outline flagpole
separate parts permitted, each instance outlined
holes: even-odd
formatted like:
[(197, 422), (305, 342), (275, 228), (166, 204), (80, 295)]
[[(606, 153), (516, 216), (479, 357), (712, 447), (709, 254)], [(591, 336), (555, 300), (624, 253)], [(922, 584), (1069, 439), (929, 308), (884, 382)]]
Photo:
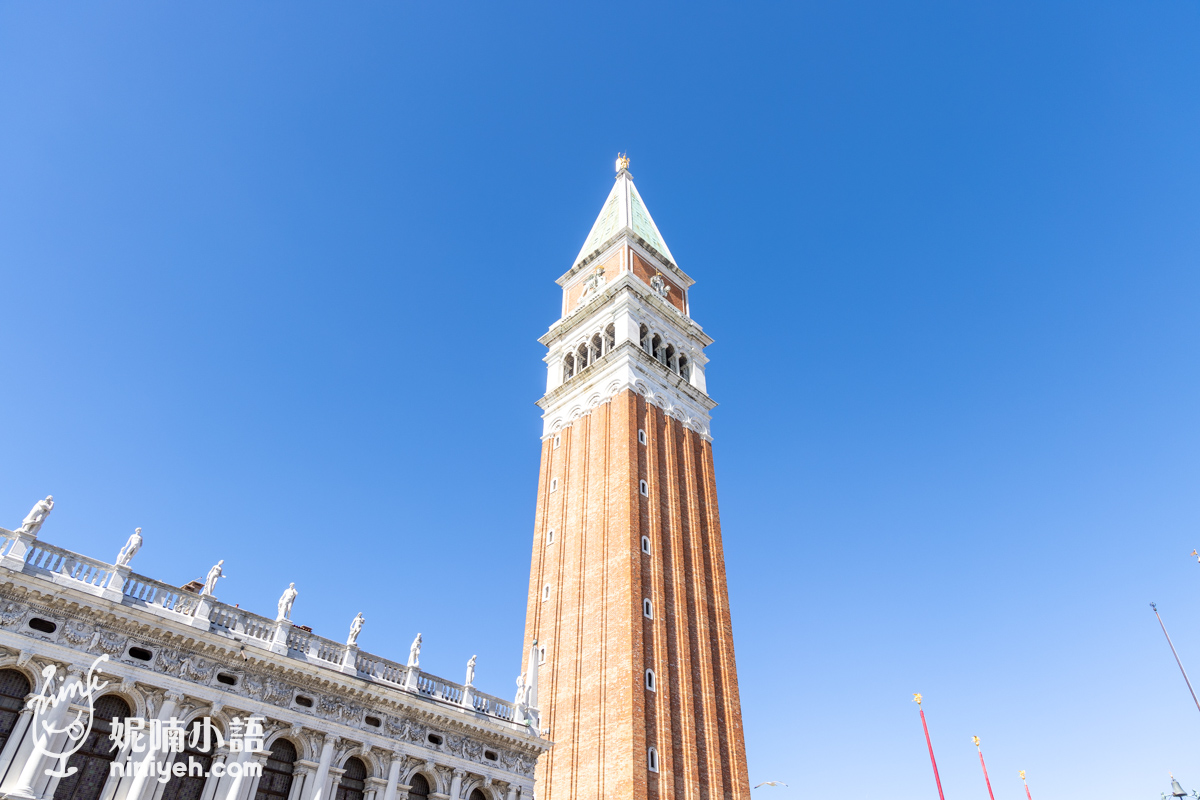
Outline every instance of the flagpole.
[(940, 800), (944, 800), (944, 796), (936, 762), (927, 725), (925, 716), (921, 705), (922, 697), (918, 692), (914, 696), (914, 701), (917, 702), (920, 710), (920, 715), (934, 773)]
[(1172, 652), (1179, 667), (1195, 703), (1199, 711), (1200, 709), (1200, 699), (1198, 699), (1180, 659), (1158, 611), (1155, 603), (1150, 603), (1158, 620)]
[(1031, 800), (1030, 790), (1027, 784), (1024, 770), (1020, 770), (1019, 774), (1023, 782), (1027, 796), (1027, 800)]
[(980, 747), (980, 740), (978, 736), (973, 736), (972, 740), (976, 747), (978, 752), (989, 795), (990, 800), (994, 800), (994, 796), (986, 768), (986, 765)]

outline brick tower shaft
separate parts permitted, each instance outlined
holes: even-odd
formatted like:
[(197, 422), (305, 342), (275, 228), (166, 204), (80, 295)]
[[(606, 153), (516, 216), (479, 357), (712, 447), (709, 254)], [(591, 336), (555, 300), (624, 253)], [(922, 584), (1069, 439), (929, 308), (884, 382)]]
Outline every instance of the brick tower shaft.
[(677, 267), (629, 176), (626, 162), (618, 162), (617, 181), (573, 267), (558, 281), (563, 288), (563, 316), (540, 341), (549, 348), (547, 393), (539, 403), (545, 413), (526, 629), (527, 674), (536, 670), (541, 723), (555, 746), (538, 761), (538, 800), (581, 800), (617, 797), (694, 800), (750, 798), (709, 425), (714, 402), (706, 394), (704, 348), (712, 341), (690, 317), (688, 291), (693, 281)]

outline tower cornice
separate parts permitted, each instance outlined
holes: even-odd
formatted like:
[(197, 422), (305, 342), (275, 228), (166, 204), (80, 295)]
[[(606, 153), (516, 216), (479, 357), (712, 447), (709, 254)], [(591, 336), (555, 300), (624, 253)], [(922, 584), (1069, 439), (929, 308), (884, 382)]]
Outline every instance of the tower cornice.
[(673, 277), (685, 290), (695, 284), (694, 280), (671, 260), (660, 253), (649, 243), (639, 236), (630, 228), (626, 227), (616, 233), (595, 251), (577, 263), (556, 281), (560, 286), (564, 286), (592, 265), (604, 261), (622, 245), (626, 245)]
[(571, 332), (582, 327), (590, 327), (597, 316), (612, 315), (625, 306), (616, 300), (624, 292), (639, 301), (644, 307), (655, 311), (662, 321), (682, 331), (700, 347), (706, 347), (714, 342), (694, 320), (660, 297), (642, 281), (630, 273), (625, 273), (598, 292), (589, 300), (553, 324), (537, 341), (548, 348), (561, 338), (568, 338)]

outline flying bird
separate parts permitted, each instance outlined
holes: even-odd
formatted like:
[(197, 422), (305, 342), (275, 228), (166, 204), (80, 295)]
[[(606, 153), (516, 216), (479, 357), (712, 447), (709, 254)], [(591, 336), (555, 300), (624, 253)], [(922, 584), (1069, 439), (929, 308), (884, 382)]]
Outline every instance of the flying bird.
[(778, 786), (787, 787), (788, 785), (784, 783), (777, 781), (768, 781), (759, 784), (753, 788), (758, 789), (763, 786)]

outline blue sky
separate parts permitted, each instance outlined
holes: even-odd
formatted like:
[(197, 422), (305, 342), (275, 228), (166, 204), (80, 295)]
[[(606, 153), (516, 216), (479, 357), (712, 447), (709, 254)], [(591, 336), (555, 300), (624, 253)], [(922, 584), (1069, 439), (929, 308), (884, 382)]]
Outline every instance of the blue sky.
[(569, 267), (611, 185), (613, 155), (627, 149), (641, 194), (694, 287), (692, 313), (717, 342), (709, 349), (717, 466), (751, 775), (791, 786), (754, 792), (783, 800), (859, 793), (925, 800), (936, 797), (912, 692), (923, 692), (948, 800), (987, 798), (970, 736), (981, 736), (998, 800), (1020, 798), (1022, 768), (1036, 797), (1150, 798), (1167, 787), (1167, 770), (1200, 789), (1200, 722), (1147, 603), (1157, 601), (1184, 659), (1200, 677), (1200, 566), (1186, 555), (1198, 545), (1197, 315), (1200, 295), (1200, 7), (1194, 2), (844, 3), (679, 4), (233, 3), (0, 4), (0, 525), (11, 527), (47, 492), (59, 499), (44, 539), (110, 559), (135, 525), (146, 535), (137, 570), (179, 584), (226, 558), (220, 598), (268, 614), (289, 580), (300, 590), (294, 618), (338, 639), (361, 609), (365, 650), (401, 659), (417, 630), (425, 634), (424, 666), (456, 681), (475, 652), (481, 689), (507, 695), (519, 664), (538, 454), (541, 335), (560, 309), (555, 279)]

